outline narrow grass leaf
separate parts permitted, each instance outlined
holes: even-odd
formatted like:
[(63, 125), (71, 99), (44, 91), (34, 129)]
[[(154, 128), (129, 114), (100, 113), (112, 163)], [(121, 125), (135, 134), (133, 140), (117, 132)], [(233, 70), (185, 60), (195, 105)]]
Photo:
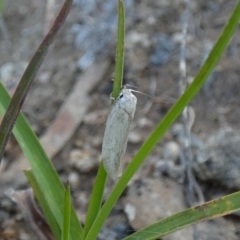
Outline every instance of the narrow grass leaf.
[[(124, 4), (122, 0), (118, 0), (118, 32), (117, 39), (116, 56), (115, 77), (113, 90), (112, 97), (117, 98), (121, 89), (122, 85), (123, 74), (124, 62), (124, 47), (125, 25), (125, 15)], [(102, 205), (102, 199), (107, 178), (107, 174), (105, 170), (102, 162), (102, 160), (97, 174), (92, 193), (88, 208), (84, 230), (84, 238), (86, 237), (95, 219), (99, 212)]]
[[(62, 226), (63, 217), (62, 212), (64, 199), (64, 195), (65, 191), (63, 186), (56, 171), (47, 156), (34, 133), (27, 122), (23, 115), (19, 114), (18, 118), (14, 127), (13, 132), (20, 146), (30, 165), (32, 169), (32, 172), (43, 193), (47, 203), (51, 209), (56, 220), (61, 229)], [(78, 240), (82, 238), (82, 229), (79, 221), (72, 206), (71, 215), (71, 239), (73, 240), (77, 239)], [(10, 97), (0, 81), (0, 114), (4, 115), (5, 112), (10, 101)]]
[(47, 202), (45, 198), (45, 194), (42, 191), (39, 185), (32, 172), (32, 170), (25, 170), (24, 173), (28, 180), (40, 204), (47, 221), (49, 225), (56, 240), (61, 240), (61, 230), (56, 220), (52, 211)]
[(0, 0), (0, 17), (2, 17), (2, 15), (4, 7), (5, 0)]
[(118, 32), (117, 39), (116, 56), (115, 75), (113, 90), (112, 97), (116, 99), (117, 98), (122, 87), (123, 72), (124, 64), (124, 47), (125, 27), (125, 15), (124, 4), (123, 0), (118, 0)]
[(211, 219), (220, 217), (240, 210), (240, 192), (239, 192), (229, 195), (223, 197), (203, 204), (195, 207), (190, 208), (182, 212), (173, 215), (160, 221), (153, 224), (123, 239), (125, 240), (147, 240), (159, 238), (188, 226), (192, 225), (195, 223), (205, 221)]
[(107, 178), (107, 174), (103, 166), (103, 162), (101, 160), (101, 162), (95, 182), (93, 188), (91, 196), (88, 207), (88, 211), (87, 213), (86, 220), (84, 228), (84, 238), (85, 238), (94, 221), (100, 210), (102, 205), (102, 200), (104, 192), (106, 182)]
[(204, 64), (199, 71), (191, 85), (187, 89), (185, 92), (172, 107), (148, 138), (137, 153), (129, 165), (121, 178), (112, 191), (109, 197), (101, 209), (86, 238), (88, 240), (96, 239), (97, 235), (114, 205), (121, 194), (134, 174), (138, 169), (146, 158), (150, 153), (157, 143), (181, 113), (185, 106), (189, 104), (189, 103), (198, 92), (201, 88), (209, 75), (218, 62), (220, 58), (227, 46), (233, 35), (235, 30), (238, 25), (240, 17), (240, 3), (238, 0), (238, 3), (218, 40), (208, 57)]
[(70, 189), (69, 185), (67, 185), (65, 193), (64, 203), (63, 218), (62, 236), (62, 240), (69, 240), (70, 234), (70, 225), (71, 207), (71, 202)]
[(33, 56), (26, 69), (19, 83), (6, 112), (1, 123), (0, 128), (0, 163), (3, 156), (4, 150), (7, 143), (9, 137), (12, 131), (13, 127), (21, 108), (26, 96), (31, 83), (32, 83), (37, 72), (46, 54), (49, 47), (53, 41), (55, 36), (59, 29), (63, 24), (67, 16), (69, 11), (72, 4), (72, 0), (66, 0), (63, 5), (52, 27), (46, 36)]

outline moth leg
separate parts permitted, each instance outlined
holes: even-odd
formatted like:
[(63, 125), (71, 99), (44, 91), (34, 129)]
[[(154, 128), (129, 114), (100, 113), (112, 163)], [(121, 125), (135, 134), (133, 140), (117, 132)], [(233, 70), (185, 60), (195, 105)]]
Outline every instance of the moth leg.
[(112, 92), (110, 95), (110, 99), (114, 101), (117, 100), (113, 97), (112, 96)]

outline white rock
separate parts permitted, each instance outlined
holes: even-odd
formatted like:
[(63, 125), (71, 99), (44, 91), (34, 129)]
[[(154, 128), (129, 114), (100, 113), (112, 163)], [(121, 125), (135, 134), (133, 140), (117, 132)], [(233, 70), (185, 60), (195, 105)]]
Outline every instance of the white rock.
[(71, 172), (68, 178), (70, 185), (70, 186), (75, 187), (77, 187), (80, 183), (79, 174), (75, 172)]
[(177, 159), (179, 155), (180, 151), (180, 146), (175, 142), (173, 141), (169, 141), (171, 142), (166, 143), (163, 150), (163, 158), (166, 159), (170, 159), (175, 162)]
[(136, 144), (141, 142), (142, 138), (140, 134), (136, 132), (130, 132), (129, 137), (129, 143)]

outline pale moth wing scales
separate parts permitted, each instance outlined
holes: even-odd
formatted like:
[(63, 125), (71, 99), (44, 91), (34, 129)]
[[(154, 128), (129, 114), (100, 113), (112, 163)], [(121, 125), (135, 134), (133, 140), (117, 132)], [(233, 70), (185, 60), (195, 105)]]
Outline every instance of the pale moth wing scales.
[(106, 171), (111, 178), (116, 181), (122, 175), (123, 159), (126, 150), (129, 132), (130, 128), (135, 112), (137, 102), (137, 98), (133, 95), (130, 89), (123, 88), (111, 109), (107, 119), (105, 131), (103, 140), (102, 149), (102, 156), (104, 167)]

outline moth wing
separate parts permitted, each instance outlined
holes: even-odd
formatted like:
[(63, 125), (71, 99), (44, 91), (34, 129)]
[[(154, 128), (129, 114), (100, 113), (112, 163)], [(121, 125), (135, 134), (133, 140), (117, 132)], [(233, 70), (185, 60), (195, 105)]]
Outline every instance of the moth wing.
[(105, 169), (110, 176), (115, 180), (116, 180), (121, 176), (122, 172), (122, 160), (124, 156), (126, 150), (129, 132), (131, 124), (133, 117), (129, 114), (122, 108), (114, 108), (114, 106), (111, 110), (107, 120), (105, 132), (103, 140), (102, 151), (102, 156)]

